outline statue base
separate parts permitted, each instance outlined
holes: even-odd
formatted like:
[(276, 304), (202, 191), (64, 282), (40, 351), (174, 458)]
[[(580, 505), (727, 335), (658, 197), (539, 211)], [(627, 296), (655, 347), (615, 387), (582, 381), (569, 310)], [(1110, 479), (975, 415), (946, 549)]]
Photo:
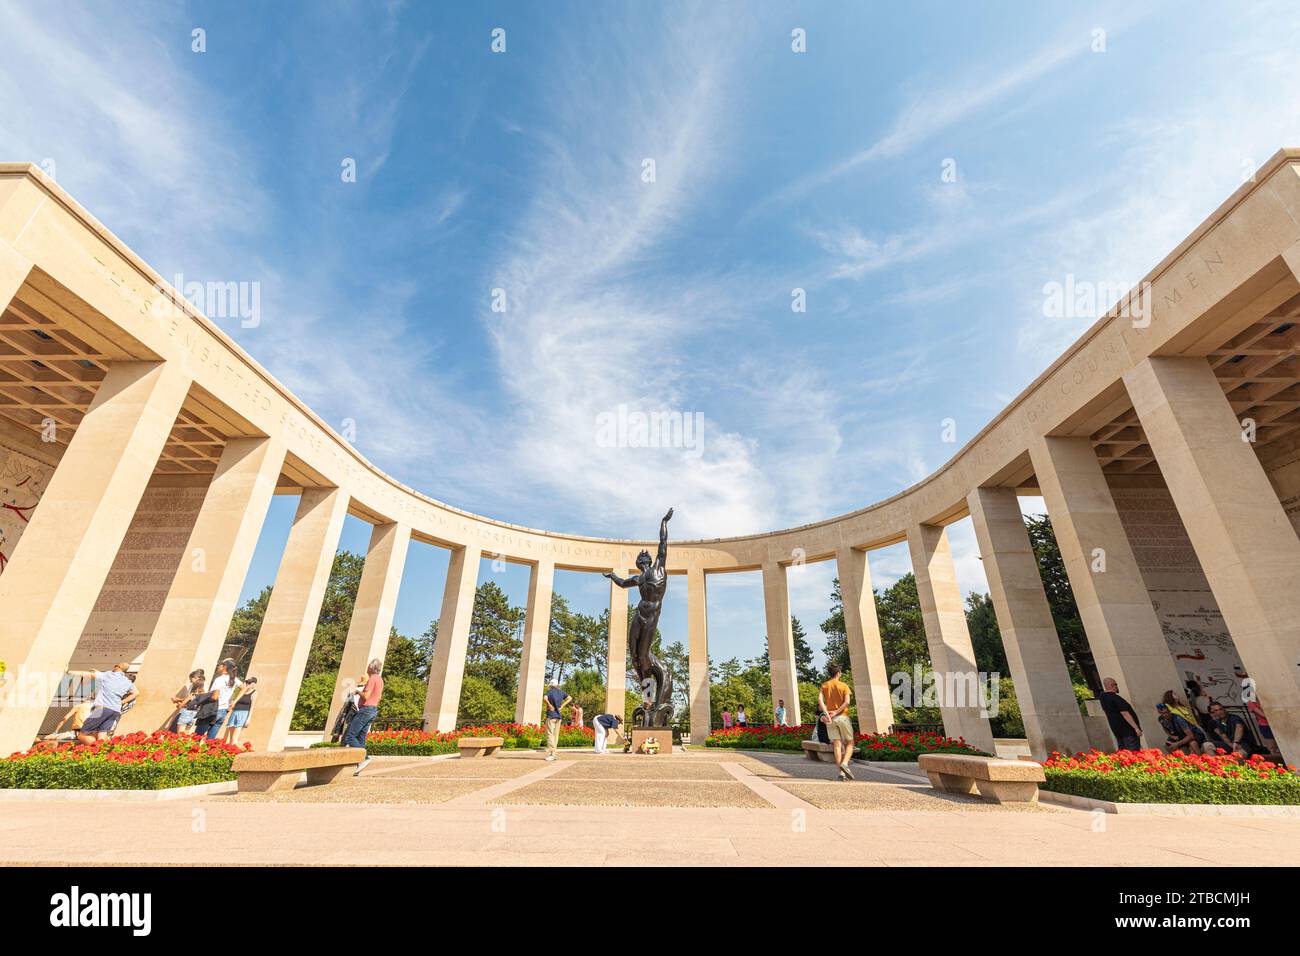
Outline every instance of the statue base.
[(631, 752), (635, 754), (645, 754), (644, 745), (647, 738), (654, 738), (659, 745), (658, 754), (669, 754), (673, 751), (672, 734), (672, 729), (668, 727), (632, 727), (631, 732)]

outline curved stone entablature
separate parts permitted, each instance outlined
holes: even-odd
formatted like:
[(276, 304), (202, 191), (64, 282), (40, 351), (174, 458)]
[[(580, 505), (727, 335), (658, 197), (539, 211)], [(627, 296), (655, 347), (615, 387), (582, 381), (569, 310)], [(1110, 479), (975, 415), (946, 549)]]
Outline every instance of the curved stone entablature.
[[(1300, 751), (1300, 586), (1300, 546), (1270, 479), (1300, 457), (1300, 149), (1276, 154), (1067, 351), (934, 474), (882, 502), (813, 524), (744, 536), (672, 543), (668, 571), (687, 576), (691, 725), (707, 729), (709, 716), (705, 576), (710, 573), (762, 570), (774, 700), (785, 699), (791, 721), (800, 720), (785, 582), (786, 565), (828, 559), (838, 562), (861, 730), (885, 729), (892, 718), (865, 552), (907, 541), (935, 671), (968, 671), (974, 662), (943, 525), (972, 516), (1034, 753), (1089, 745), (1031, 559), (1015, 499), (1016, 490), (1041, 489), (1057, 532), (1094, 656), (1134, 699), (1145, 701), (1180, 683), (1106, 482), (1166, 482), (1241, 657), (1252, 673), (1272, 675), (1267, 708), (1279, 740)], [(362, 456), (34, 165), (0, 165), (0, 396), (0, 434), (45, 461), (34, 435), (53, 420), (64, 455), (46, 491), (70, 521), (37, 509), (21, 540), (34, 540), (0, 577), (0, 657), (29, 671), (62, 674), (109, 577), (143, 490), (174, 479), (203, 485), (187, 518), (173, 505), (176, 536), (192, 523), (189, 542), (212, 542), (221, 567), (199, 583), (181, 565), (146, 624), (140, 720), (165, 712), (173, 675), (216, 660), (272, 492), (301, 489), (302, 497), (253, 661), (270, 718), (258, 720), (257, 746), (282, 746), (343, 514), (347, 510), (375, 525), (342, 669), (350, 674), (383, 648), (410, 537), (453, 549), (426, 706), (426, 723), (444, 730), (454, 724), (478, 560), (484, 555), (533, 565), (516, 719), (537, 715), (553, 570), (627, 571), (648, 541), (595, 538), (525, 528), (459, 510), (391, 479)], [(0, 712), (0, 751), (29, 743), (46, 705), (32, 702)], [(611, 594), (608, 707), (621, 707), (626, 634)], [(945, 729), (992, 747), (987, 715), (957, 706), (944, 708)], [(1087, 561), (1106, 550), (1111, 571), (1093, 576)], [(1236, 417), (1251, 420), (1251, 446), (1238, 441)], [(1300, 500), (1300, 471), (1286, 478), (1288, 499)]]
[[(976, 486), (1013, 483), (1031, 473), (1026, 456), (1032, 436), (1089, 433), (1119, 397), (1123, 374), (1150, 354), (1203, 354), (1233, 332), (1233, 306), (1247, 307), (1259, 295), (1285, 298), (1296, 289), (1295, 277), (1279, 252), (1300, 239), (1300, 150), (1288, 149), (1278, 153), (1142, 280), (1149, 285), (1150, 324), (1123, 316), (1132, 296), (1119, 303), (934, 474), (890, 498), (854, 512), (804, 526), (737, 537), (675, 542), (669, 560), (673, 572), (753, 570), (768, 562), (789, 563), (797, 553), (809, 561), (832, 556), (841, 547), (872, 548), (902, 541), (915, 522), (945, 524), (966, 514), (966, 496)], [(290, 454), (328, 483), (345, 488), (357, 508), (375, 517), (408, 524), (418, 538), (453, 547), (477, 545), (483, 552), (525, 562), (549, 557), (559, 567), (583, 570), (633, 567), (635, 554), (651, 542), (564, 534), (514, 525), (460, 510), (397, 482), (376, 468), (33, 164), (0, 164), (0, 188), (5, 224), (23, 223), (12, 249), (90, 305), (134, 341), (120, 344), (118, 357), (179, 363), (200, 387), (241, 418), (248, 434), (281, 438)]]

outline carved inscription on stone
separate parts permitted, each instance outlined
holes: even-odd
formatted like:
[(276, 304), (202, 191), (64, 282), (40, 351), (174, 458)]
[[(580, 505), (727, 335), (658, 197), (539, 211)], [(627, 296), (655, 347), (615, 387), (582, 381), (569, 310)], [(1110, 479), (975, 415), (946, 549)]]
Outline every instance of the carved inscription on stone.
[(74, 653), (72, 669), (102, 668), (118, 661), (133, 661), (145, 651), (181, 559), (193, 562), (196, 558), (185, 551), (206, 490), (203, 486), (150, 486), (145, 492)]

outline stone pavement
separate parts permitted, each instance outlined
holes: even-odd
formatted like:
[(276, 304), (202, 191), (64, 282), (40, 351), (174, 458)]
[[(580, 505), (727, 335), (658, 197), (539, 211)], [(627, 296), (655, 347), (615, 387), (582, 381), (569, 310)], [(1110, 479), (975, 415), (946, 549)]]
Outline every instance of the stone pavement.
[(930, 790), (923, 778), (895, 768), (859, 768), (855, 783), (835, 782), (830, 767), (796, 756), (693, 751), (656, 758), (568, 753), (550, 764), (531, 752), (471, 761), (440, 758), (376, 758), (360, 779), (277, 794), (218, 795), (147, 804), (47, 800), (7, 804), (0, 819), (0, 864), (354, 864), (489, 865), (553, 863), (559, 855), (570, 865), (768, 865), (831, 863), (847, 865), (1288, 865), (1300, 858), (1300, 829), (1294, 819), (1102, 815), (1056, 807), (1012, 809)]

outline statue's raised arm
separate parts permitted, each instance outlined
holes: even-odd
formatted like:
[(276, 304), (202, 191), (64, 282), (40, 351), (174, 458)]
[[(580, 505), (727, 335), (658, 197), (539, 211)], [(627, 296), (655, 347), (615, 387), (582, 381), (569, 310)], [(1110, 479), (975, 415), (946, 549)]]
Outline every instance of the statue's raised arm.
[(667, 526), (669, 521), (673, 515), (673, 510), (671, 507), (661, 520), (661, 524), (656, 561), (656, 566), (661, 569), (666, 568), (666, 561), (668, 534)]

